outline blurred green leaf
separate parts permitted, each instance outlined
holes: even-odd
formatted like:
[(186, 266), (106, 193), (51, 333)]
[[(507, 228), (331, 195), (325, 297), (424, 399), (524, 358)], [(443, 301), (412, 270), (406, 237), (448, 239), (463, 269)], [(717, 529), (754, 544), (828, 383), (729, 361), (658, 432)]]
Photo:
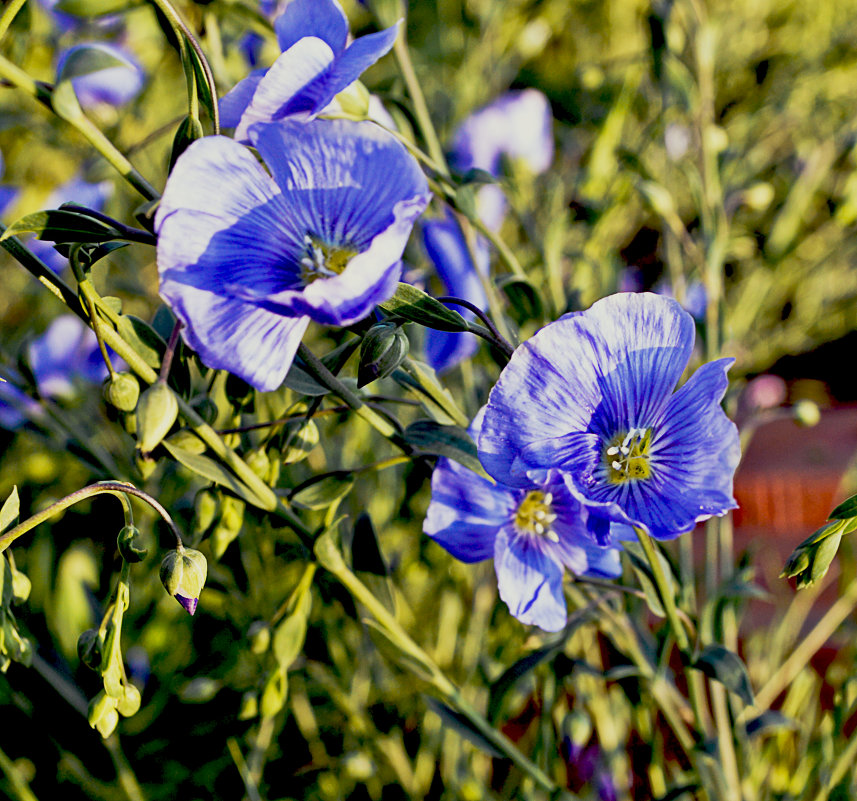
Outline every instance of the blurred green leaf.
[(430, 696), (426, 696), (425, 700), (430, 709), (438, 715), (445, 726), (453, 730), (486, 754), (495, 758), (503, 758), (503, 754), (478, 730), (468, 718), (445, 704)]
[(754, 695), (746, 667), (742, 659), (734, 652), (718, 644), (710, 644), (704, 648), (701, 654), (691, 666), (701, 671), (709, 677), (721, 683), (729, 690), (739, 696), (746, 705), (751, 706), (754, 701)]
[(20, 509), (20, 505), (17, 487), (15, 485), (0, 510), (0, 534), (10, 527), (19, 514)]
[(57, 77), (57, 82), (66, 81), (95, 72), (115, 67), (128, 67), (127, 63), (103, 48), (81, 45), (68, 53), (63, 63), (62, 68)]
[(457, 426), (442, 425), (436, 422), (427, 420), (419, 420), (409, 425), (403, 434), (406, 441), (424, 453), (443, 456), (458, 462), (484, 478), (491, 480), (478, 458), (476, 447), (465, 429)]
[(298, 507), (313, 510), (325, 509), (341, 499), (350, 492), (354, 482), (350, 473), (343, 472), (327, 475), (306, 485), (291, 496), (291, 502)]

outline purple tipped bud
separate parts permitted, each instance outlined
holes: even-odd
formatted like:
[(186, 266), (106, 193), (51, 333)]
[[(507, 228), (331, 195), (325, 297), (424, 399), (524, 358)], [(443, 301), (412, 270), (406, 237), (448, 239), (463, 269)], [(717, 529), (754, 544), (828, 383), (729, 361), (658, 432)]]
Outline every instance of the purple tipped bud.
[(185, 610), (192, 616), (194, 615), (198, 604), (198, 598), (190, 598), (177, 594), (174, 597)]

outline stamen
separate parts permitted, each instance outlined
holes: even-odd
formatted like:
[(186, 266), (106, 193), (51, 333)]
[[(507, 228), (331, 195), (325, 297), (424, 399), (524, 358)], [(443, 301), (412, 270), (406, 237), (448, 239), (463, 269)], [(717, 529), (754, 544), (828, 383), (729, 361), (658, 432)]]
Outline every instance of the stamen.
[(623, 434), (618, 434), (607, 446), (603, 452), (605, 461), (608, 466), (608, 480), (612, 483), (618, 483), (630, 480), (641, 480), (648, 479), (651, 475), (651, 469), (649, 449), (652, 439), (652, 429), (633, 427)]
[(560, 539), (557, 533), (551, 529), (548, 529), (544, 535), (550, 541), (555, 543), (559, 543)]
[(527, 493), (518, 506), (514, 521), (517, 529), (522, 533), (540, 537), (543, 536), (552, 542), (560, 542), (559, 537), (551, 528), (552, 523), (557, 519), (557, 514), (553, 512), (550, 506), (553, 500), (553, 494), (534, 490)]
[(615, 446), (612, 446), (607, 449), (606, 453), (607, 455), (612, 456), (617, 455), (620, 451), (619, 447)]

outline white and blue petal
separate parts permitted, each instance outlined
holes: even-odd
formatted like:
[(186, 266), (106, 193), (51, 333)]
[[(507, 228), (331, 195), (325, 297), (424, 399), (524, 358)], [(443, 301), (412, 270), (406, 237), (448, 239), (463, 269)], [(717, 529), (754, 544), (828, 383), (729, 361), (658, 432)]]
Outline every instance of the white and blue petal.
[(302, 38), (311, 36), (324, 40), (336, 54), (345, 49), (348, 33), (348, 24), (346, 16), (337, 0), (292, 0), (274, 22), (274, 27), (281, 50), (285, 51)]
[(532, 538), (515, 530), (514, 526), (508, 525), (499, 531), (495, 541), (494, 560), (499, 595), (509, 608), (511, 614), (523, 623), (535, 625), (549, 632), (560, 631), (567, 622), (566, 604), (562, 587), (563, 577), (563, 567), (544, 552)]
[(551, 440), (575, 432), (598, 435), (606, 439), (616, 434), (618, 430), (651, 425), (666, 404), (689, 359), (695, 335), (693, 320), (675, 301), (651, 294), (624, 293), (603, 298), (585, 312), (570, 314), (545, 327), (516, 350), (490, 395), (480, 442), (480, 456), (489, 473), (507, 483), (520, 485), (526, 468), (562, 468), (563, 464), (539, 462), (536, 454), (524, 464), (522, 453), (530, 443)]

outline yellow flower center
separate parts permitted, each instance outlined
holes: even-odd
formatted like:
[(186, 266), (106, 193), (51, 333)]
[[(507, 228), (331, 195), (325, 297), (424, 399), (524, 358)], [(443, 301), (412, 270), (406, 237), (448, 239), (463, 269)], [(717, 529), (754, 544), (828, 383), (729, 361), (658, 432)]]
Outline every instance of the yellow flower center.
[(344, 246), (336, 246), (330, 245), (313, 236), (307, 234), (304, 240), (306, 247), (305, 254), (300, 263), (302, 268), (301, 277), (305, 285), (319, 278), (330, 277), (341, 274), (351, 259), (359, 252), (355, 248)]
[(527, 493), (519, 505), (515, 517), (515, 525), (519, 531), (534, 535), (543, 536), (553, 542), (559, 542), (559, 537), (551, 527), (557, 516), (552, 510), (551, 506), (553, 499), (552, 494), (534, 490)]
[(645, 480), (651, 478), (652, 470), (649, 458), (649, 451), (652, 433), (651, 429), (633, 428), (626, 433), (617, 435), (610, 443), (603, 453), (608, 472), (608, 480), (612, 483), (617, 484), (632, 480)]

